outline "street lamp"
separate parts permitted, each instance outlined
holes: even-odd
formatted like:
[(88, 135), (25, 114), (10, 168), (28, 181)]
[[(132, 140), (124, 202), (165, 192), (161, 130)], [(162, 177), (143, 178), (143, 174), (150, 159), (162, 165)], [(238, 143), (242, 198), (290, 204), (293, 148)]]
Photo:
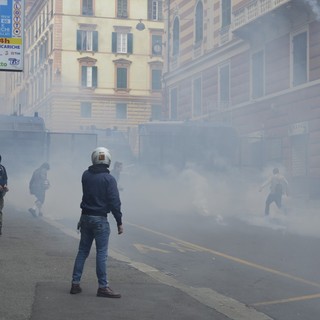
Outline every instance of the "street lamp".
[(145, 25), (142, 21), (142, 19), (140, 19), (138, 24), (136, 25), (136, 29), (140, 31), (143, 31), (145, 29)]

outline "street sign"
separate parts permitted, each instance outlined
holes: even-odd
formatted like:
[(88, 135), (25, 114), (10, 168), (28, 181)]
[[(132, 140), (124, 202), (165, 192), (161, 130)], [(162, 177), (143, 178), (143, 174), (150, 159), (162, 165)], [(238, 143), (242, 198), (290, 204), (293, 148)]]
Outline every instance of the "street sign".
[(24, 36), (24, 0), (0, 0), (0, 71), (23, 71), (23, 54), (24, 52), (23, 48)]

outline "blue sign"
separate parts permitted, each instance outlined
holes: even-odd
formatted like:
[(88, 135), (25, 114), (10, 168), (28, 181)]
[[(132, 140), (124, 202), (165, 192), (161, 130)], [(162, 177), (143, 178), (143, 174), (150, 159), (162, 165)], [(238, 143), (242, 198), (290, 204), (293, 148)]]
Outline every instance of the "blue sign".
[(0, 70), (7, 71), (23, 71), (23, 35), (24, 13), (24, 0), (0, 0)]

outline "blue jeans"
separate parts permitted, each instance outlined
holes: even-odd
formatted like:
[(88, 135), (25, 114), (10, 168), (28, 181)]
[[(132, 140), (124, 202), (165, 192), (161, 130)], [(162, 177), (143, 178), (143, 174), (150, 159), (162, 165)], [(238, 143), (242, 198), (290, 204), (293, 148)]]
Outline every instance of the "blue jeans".
[(100, 288), (104, 288), (108, 286), (106, 266), (108, 250), (108, 244), (110, 232), (110, 228), (109, 223), (106, 217), (96, 216), (82, 215), (80, 220), (81, 232), (81, 237), (77, 256), (74, 265), (72, 280), (72, 284), (79, 284), (81, 279), (85, 262), (90, 252), (91, 247), (94, 239), (96, 246), (96, 274), (98, 279), (98, 283)]

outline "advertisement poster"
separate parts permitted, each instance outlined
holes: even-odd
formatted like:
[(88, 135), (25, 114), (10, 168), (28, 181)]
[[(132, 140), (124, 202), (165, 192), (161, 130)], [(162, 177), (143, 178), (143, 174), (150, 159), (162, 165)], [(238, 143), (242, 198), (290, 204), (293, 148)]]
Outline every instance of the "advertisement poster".
[(0, 0), (0, 71), (23, 71), (23, 56), (24, 52), (23, 47), (23, 36), (24, 8), (24, 0)]

